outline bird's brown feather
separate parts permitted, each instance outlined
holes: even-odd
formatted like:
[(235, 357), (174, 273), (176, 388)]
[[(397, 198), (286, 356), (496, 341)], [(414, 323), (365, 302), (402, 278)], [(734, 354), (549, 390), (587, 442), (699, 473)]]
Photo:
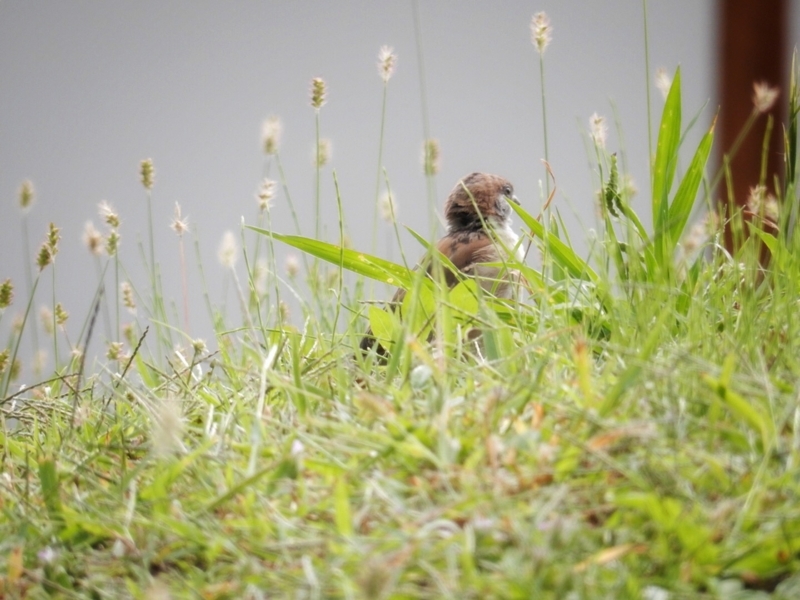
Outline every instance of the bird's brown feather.
[[(437, 250), (448, 258), (459, 274), (448, 268), (444, 270), (445, 283), (451, 288), (459, 282), (460, 275), (474, 277), (479, 280), (482, 287), (500, 297), (509, 297), (511, 292), (510, 277), (503, 275), (500, 268), (488, 266), (484, 263), (497, 263), (503, 261), (502, 250), (486, 230), (487, 224), (508, 226), (510, 211), (506, 200), (517, 201), (513, 194), (513, 189), (507, 180), (497, 176), (479, 173), (473, 173), (459, 181), (450, 194), (445, 206), (445, 214), (448, 224), (448, 234), (437, 243)], [(364, 353), (377, 344), (369, 328), (359, 345)], [(394, 293), (390, 306), (393, 310), (402, 303), (406, 293), (406, 289), (400, 288)], [(383, 357), (387, 351), (378, 343), (375, 351)], [(427, 270), (430, 275), (433, 263), (429, 262)]]

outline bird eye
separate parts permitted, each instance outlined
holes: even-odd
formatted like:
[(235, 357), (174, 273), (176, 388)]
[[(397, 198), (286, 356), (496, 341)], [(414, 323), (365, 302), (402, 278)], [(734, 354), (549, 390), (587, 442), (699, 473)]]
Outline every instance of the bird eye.
[(511, 198), (513, 195), (513, 190), (511, 186), (509, 185), (505, 185), (507, 186), (504, 186), (502, 191), (503, 191), (504, 196)]

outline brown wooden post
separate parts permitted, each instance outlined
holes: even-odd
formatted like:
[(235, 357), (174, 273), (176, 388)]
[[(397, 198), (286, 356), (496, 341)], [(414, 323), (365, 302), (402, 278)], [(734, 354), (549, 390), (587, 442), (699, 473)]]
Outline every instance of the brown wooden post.
[[(769, 150), (766, 186), (771, 191), (774, 176), (783, 172), (783, 152), (782, 125), (785, 116), (789, 49), (787, 44), (788, 8), (786, 0), (718, 0), (718, 82), (720, 110), (718, 125), (718, 164), (722, 165), (723, 156), (728, 153), (753, 110), (753, 83), (764, 82), (780, 88), (780, 96), (770, 112), (775, 120)], [(759, 184), (762, 147), (767, 120), (764, 114), (759, 119), (744, 141), (731, 163), (733, 186), (733, 199), (736, 206), (746, 205), (751, 187)], [(716, 192), (723, 214), (731, 215), (730, 194), (723, 178)], [(725, 235), (728, 249), (733, 250), (733, 241), (729, 229)]]

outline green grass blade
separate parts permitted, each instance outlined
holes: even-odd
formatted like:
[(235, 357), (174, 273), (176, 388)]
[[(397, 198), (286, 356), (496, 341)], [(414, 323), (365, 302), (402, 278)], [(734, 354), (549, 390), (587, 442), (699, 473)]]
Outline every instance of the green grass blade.
[(347, 482), (344, 474), (336, 478), (334, 489), (334, 517), (336, 528), (339, 534), (344, 537), (352, 537), (353, 534), (352, 513)]
[(545, 244), (556, 263), (567, 271), (572, 277), (593, 282), (598, 281), (598, 276), (588, 263), (579, 257), (572, 248), (555, 236), (550, 234), (540, 222), (519, 205), (515, 203), (508, 203), (534, 235), (540, 238)]
[(713, 143), (715, 120), (700, 142), (689, 167), (680, 184), (673, 200), (669, 208), (669, 217), (667, 229), (669, 236), (666, 249), (669, 257), (679, 240), (688, 219), (692, 211), (708, 157)]
[(40, 458), (38, 461), (38, 472), (42, 495), (48, 514), (52, 523), (60, 529), (64, 524), (64, 518), (60, 496), (60, 492), (59, 477), (57, 471), (55, 458), (49, 455)]
[(388, 346), (395, 337), (398, 324), (397, 318), (390, 312), (379, 308), (375, 306), (370, 306), (368, 310), (368, 318), (373, 336), (384, 346)]
[[(676, 167), (681, 130), (681, 115), (680, 68), (678, 68), (666, 100), (659, 131), (654, 164), (653, 169), (652, 196), (652, 209), (655, 238), (664, 230), (666, 220), (668, 216), (668, 197), (674, 177)], [(657, 255), (663, 260), (662, 250), (656, 248)]]
[(259, 234), (266, 235), (318, 258), (351, 271), (382, 282), (408, 289), (413, 279), (412, 271), (401, 265), (367, 254), (303, 236), (278, 234), (261, 228), (246, 226)]

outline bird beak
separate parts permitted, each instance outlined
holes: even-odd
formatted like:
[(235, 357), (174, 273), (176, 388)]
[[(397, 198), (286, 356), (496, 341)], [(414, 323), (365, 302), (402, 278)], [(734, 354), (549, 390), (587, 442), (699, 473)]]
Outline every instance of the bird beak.
[(516, 196), (517, 195), (512, 195), (510, 199), (510, 200), (519, 205), (520, 203), (520, 202)]

